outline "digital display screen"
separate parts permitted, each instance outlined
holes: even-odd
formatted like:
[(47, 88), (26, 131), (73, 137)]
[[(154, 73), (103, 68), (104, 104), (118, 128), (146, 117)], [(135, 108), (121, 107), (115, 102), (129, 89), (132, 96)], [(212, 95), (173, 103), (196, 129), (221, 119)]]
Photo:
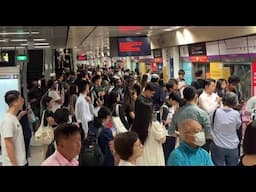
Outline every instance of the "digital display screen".
[(19, 83), (18, 74), (8, 74), (4, 75), (0, 75), (0, 108), (0, 122), (1, 120), (8, 109), (8, 106), (5, 102), (5, 101), (4, 97), (6, 92), (10, 90), (19, 90)]
[(145, 36), (146, 37), (122, 37), (118, 38), (118, 56), (142, 56), (151, 55), (151, 51), (149, 38)]

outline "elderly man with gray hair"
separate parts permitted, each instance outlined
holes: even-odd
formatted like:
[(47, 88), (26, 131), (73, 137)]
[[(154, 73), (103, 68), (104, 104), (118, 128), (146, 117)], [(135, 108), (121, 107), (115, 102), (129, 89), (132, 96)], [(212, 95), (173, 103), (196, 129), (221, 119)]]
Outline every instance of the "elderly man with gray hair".
[(202, 126), (198, 121), (191, 119), (185, 119), (178, 124), (179, 133), (181, 140), (180, 146), (171, 152), (170, 156), (169, 156), (167, 165), (174, 166), (213, 166), (213, 163), (209, 154), (206, 150), (201, 147), (205, 144), (206, 140), (205, 138), (205, 134), (202, 128)]
[(238, 111), (233, 109), (238, 103), (236, 94), (232, 92), (226, 92), (223, 97), (223, 107), (219, 108), (215, 111), (215, 116), (214, 114), (212, 118), (213, 126), (212, 133), (213, 141), (211, 147), (211, 153), (212, 159), (215, 165), (220, 166), (234, 166), (238, 165), (239, 161), (239, 138), (237, 132), (241, 125), (241, 119), (240, 115)]

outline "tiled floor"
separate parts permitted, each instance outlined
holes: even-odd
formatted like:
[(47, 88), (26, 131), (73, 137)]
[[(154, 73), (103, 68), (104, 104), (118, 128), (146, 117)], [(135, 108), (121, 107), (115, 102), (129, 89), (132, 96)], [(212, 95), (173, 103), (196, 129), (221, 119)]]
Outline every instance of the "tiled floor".
[(30, 147), (30, 156), (28, 160), (29, 162), (29, 166), (38, 166), (43, 162), (45, 154), (43, 153), (45, 153), (42, 145), (39, 145), (35, 142), (33, 137), (32, 136)]
[[(44, 151), (43, 146), (41, 146), (35, 143), (32, 137), (30, 149), (30, 154), (31, 154), (28, 160), (29, 162), (29, 166), (41, 166), (39, 165), (43, 162), (44, 158)], [(0, 164), (1, 166), (2, 159), (1, 154), (0, 157)]]

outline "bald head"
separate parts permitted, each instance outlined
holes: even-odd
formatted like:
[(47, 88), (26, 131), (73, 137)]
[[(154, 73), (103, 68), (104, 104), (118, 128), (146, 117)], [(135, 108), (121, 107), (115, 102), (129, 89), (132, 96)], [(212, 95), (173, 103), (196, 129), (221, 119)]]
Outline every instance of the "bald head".
[(178, 124), (178, 127), (181, 139), (185, 141), (189, 142), (188, 139), (190, 140), (188, 136), (194, 135), (195, 134), (201, 131), (202, 130), (202, 126), (201, 125), (198, 121), (191, 119), (186, 119), (182, 121)]

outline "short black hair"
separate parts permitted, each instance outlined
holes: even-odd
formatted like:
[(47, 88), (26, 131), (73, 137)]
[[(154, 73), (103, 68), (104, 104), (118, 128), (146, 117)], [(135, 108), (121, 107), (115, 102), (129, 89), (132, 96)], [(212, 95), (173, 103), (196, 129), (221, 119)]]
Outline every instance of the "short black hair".
[(215, 83), (217, 81), (213, 80), (215, 79), (209, 78), (204, 81), (205, 83), (204, 87), (205, 85), (205, 87), (211, 85), (211, 82)]
[(86, 89), (87, 85), (89, 86), (90, 85), (88, 81), (86, 80), (81, 80), (78, 84), (78, 89), (79, 93), (83, 93)]
[(114, 147), (116, 152), (122, 160), (123, 160), (127, 161), (133, 154), (133, 148), (134, 144), (138, 139), (139, 138), (136, 132), (130, 131), (132, 132), (126, 132), (118, 134), (114, 139)]
[(173, 88), (174, 84), (178, 85), (178, 81), (175, 79), (170, 79), (168, 83), (166, 85), (167, 90), (170, 90), (168, 89)]
[(185, 100), (190, 101), (192, 101), (197, 93), (196, 89), (192, 86), (190, 86), (186, 87), (183, 91), (183, 95)]
[(202, 75), (203, 71), (201, 70), (199, 70), (195, 72), (195, 76), (198, 77), (200, 77)]
[(53, 98), (47, 95), (43, 97), (42, 101), (42, 105), (45, 107), (47, 107), (47, 103), (49, 103)]
[(252, 122), (248, 124), (245, 130), (245, 132), (243, 142), (243, 152), (246, 156), (247, 154), (249, 155), (256, 154), (256, 138), (255, 140), (256, 134), (256, 121), (252, 121)]
[(102, 106), (98, 112), (98, 118), (102, 119), (106, 119), (108, 117), (106, 116), (111, 116), (111, 111), (109, 110), (110, 109), (104, 106), (103, 107)]
[(92, 79), (92, 83), (94, 83), (98, 80), (102, 78), (101, 77), (100, 75), (95, 75)]
[(54, 85), (54, 81), (51, 79), (49, 79), (47, 83), (47, 88), (49, 89)]
[(179, 103), (183, 102), (182, 101), (182, 100), (179, 94), (175, 92), (171, 92), (169, 96), (169, 100), (170, 99), (177, 101)]
[(185, 75), (185, 71), (182, 69), (181, 68), (178, 72), (178, 75)]
[(54, 139), (55, 139), (57, 146), (59, 142), (59, 141), (64, 138), (67, 138), (77, 133), (81, 134), (80, 128), (76, 125), (74, 124), (70, 124), (64, 123), (66, 124), (62, 124), (56, 127), (54, 131)]
[(10, 105), (11, 103), (17, 100), (18, 100), (19, 96), (20, 96), (20, 92), (16, 90), (9, 90), (11, 91), (7, 91), (5, 95), (5, 100), (6, 104)]
[(109, 108), (105, 106), (102, 106), (98, 112), (98, 116), (94, 118), (94, 122), (93, 123), (95, 128), (98, 128), (102, 126), (102, 124), (103, 120), (107, 118), (107, 117), (112, 115), (112, 114)]
[(240, 78), (237, 76), (233, 75), (228, 78), (228, 82), (232, 84), (233, 83), (239, 83), (240, 82)]
[(150, 91), (155, 91), (155, 85), (153, 83), (149, 82), (149, 84), (148, 82), (145, 88), (145, 91), (149, 90)]
[(54, 114), (54, 119), (57, 124), (61, 124), (66, 123), (69, 121), (69, 112), (68, 110), (64, 108), (59, 108), (61, 109), (57, 109)]

